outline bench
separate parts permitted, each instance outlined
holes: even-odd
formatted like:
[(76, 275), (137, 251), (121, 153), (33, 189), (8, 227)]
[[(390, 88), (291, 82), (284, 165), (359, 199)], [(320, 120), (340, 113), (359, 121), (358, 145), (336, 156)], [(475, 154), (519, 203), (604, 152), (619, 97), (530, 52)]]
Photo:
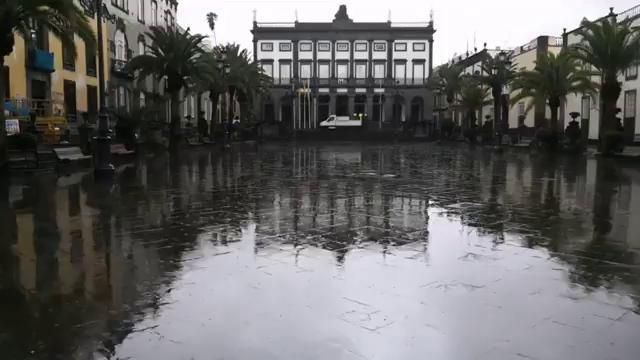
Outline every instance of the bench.
[(197, 139), (198, 138), (191, 137), (187, 137), (186, 140), (187, 144), (191, 146), (200, 146), (204, 144)]
[(525, 137), (521, 137), (518, 143), (511, 145), (515, 147), (526, 148), (530, 147), (533, 140), (533, 138)]
[(130, 155), (136, 154), (135, 150), (127, 150), (124, 144), (112, 144), (110, 148), (110, 150), (111, 154), (119, 156)]
[(62, 147), (54, 148), (53, 150), (55, 154), (58, 161), (67, 163), (71, 162), (75, 162), (87, 160), (91, 160), (92, 156), (88, 155), (84, 155), (80, 147), (76, 146), (69, 147)]

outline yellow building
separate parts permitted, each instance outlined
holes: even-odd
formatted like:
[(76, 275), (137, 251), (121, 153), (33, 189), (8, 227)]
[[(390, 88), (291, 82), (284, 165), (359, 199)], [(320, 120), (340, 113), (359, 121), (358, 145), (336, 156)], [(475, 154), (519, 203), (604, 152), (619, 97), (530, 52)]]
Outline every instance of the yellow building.
[[(75, 60), (70, 52), (63, 48), (61, 41), (43, 27), (39, 27), (32, 32), (32, 38), (28, 42), (19, 35), (15, 34), (15, 45), (12, 53), (5, 58), (5, 73), (7, 109), (19, 115), (26, 115), (33, 109), (39, 118), (63, 117), (67, 119), (71, 127), (76, 126), (84, 119), (95, 120), (99, 106), (97, 69), (97, 54), (86, 54), (84, 42), (76, 35), (75, 41), (77, 56)], [(108, 81), (109, 73), (109, 53), (105, 49), (105, 80)], [(103, 48), (108, 49), (106, 25), (103, 23)], [(98, 31), (96, 21), (94, 17), (90, 22), (94, 32)]]

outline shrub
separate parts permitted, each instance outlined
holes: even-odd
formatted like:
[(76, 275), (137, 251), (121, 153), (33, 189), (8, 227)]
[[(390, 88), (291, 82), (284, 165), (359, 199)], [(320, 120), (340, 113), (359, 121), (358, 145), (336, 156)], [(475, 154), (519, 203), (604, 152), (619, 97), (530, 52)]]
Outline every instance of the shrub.
[(28, 133), (20, 133), (8, 137), (8, 142), (9, 148), (17, 149), (18, 150), (25, 151), (31, 149), (35, 149), (37, 146), (37, 139), (35, 135)]
[(624, 149), (624, 133), (620, 131), (609, 131), (604, 134), (602, 138), (602, 152), (605, 154), (621, 153)]
[(558, 132), (554, 130), (547, 128), (542, 127), (537, 130), (535, 136), (536, 142), (540, 148), (549, 150), (553, 150), (557, 148), (559, 141), (560, 136)]

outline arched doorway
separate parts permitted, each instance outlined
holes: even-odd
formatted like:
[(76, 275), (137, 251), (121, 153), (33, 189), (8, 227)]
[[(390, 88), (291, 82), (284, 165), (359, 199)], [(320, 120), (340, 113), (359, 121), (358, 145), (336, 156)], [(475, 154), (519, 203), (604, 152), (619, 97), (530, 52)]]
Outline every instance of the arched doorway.
[(319, 96), (318, 97), (318, 122), (321, 122), (325, 120), (329, 117), (330, 113), (330, 96), (328, 95), (321, 95)]
[(361, 95), (356, 95), (354, 99), (354, 112), (358, 118), (359, 117), (361, 116), (363, 120), (366, 119), (369, 114), (367, 114), (366, 103), (366, 99), (367, 99), (366, 95), (365, 95), (359, 94)]
[(404, 98), (400, 95), (395, 95), (392, 110), (392, 122), (397, 125), (403, 123), (405, 120)]
[(417, 96), (412, 99), (411, 104), (410, 120), (412, 123), (416, 123), (421, 122), (424, 120), (424, 101), (422, 97), (418, 96)]
[(286, 95), (281, 98), (280, 105), (280, 120), (282, 125), (285, 129), (289, 131), (293, 129), (293, 101), (292, 96)]
[(262, 121), (269, 124), (275, 122), (275, 109), (273, 101), (271, 97), (267, 97), (269, 98), (264, 99), (262, 109)]

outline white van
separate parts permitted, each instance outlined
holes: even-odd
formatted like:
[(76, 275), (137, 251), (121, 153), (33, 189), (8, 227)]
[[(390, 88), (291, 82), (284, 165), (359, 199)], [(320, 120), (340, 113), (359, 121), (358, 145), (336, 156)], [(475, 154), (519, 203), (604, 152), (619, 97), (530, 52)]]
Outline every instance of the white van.
[(330, 129), (334, 129), (338, 127), (357, 127), (362, 126), (362, 120), (358, 119), (352, 119), (348, 116), (341, 116), (331, 115), (325, 120), (320, 123), (320, 127), (326, 127)]

